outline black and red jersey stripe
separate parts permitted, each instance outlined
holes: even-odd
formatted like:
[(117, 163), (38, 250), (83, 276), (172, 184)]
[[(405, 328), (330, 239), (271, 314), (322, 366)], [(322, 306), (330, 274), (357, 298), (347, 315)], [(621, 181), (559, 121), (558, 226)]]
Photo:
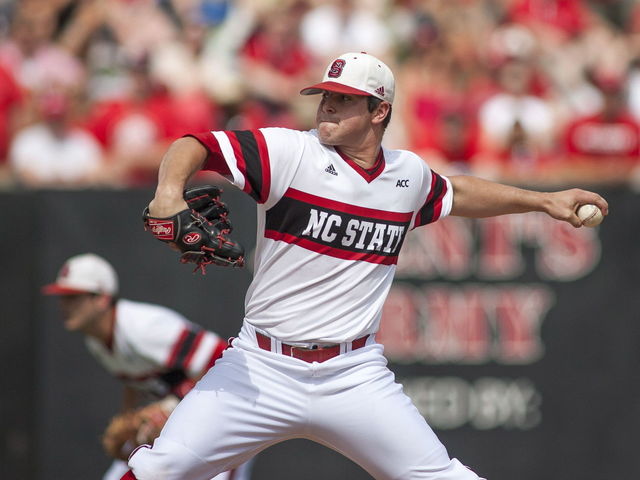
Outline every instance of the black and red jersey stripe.
[[(220, 132), (226, 135), (233, 150), (236, 165), (245, 180), (243, 191), (251, 196), (259, 203), (265, 203), (269, 194), (271, 180), (269, 154), (264, 136), (260, 130), (245, 130), (241, 131), (228, 131)], [(232, 174), (224, 157), (218, 141), (212, 131), (188, 135), (198, 140), (208, 151), (208, 155), (202, 169), (214, 171), (228, 177)]]

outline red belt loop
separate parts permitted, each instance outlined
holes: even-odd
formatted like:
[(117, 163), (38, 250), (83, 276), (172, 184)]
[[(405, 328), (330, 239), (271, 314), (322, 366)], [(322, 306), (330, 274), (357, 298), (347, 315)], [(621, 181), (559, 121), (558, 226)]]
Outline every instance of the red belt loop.
[[(281, 351), (283, 355), (293, 357), (308, 362), (323, 362), (329, 359), (340, 355), (340, 345), (336, 345), (328, 347), (309, 348), (299, 347), (283, 343), (281, 345)], [(255, 332), (258, 345), (262, 350), (273, 351), (271, 347), (271, 338), (258, 332)], [(351, 342), (351, 351), (364, 347), (369, 336), (370, 335), (366, 335)]]

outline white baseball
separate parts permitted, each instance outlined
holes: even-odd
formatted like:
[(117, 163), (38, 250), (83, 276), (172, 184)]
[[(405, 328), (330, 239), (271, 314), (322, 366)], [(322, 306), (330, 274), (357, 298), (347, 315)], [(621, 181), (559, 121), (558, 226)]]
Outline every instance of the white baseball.
[(577, 211), (577, 215), (582, 221), (583, 226), (590, 227), (594, 227), (600, 224), (603, 219), (603, 215), (600, 209), (596, 205), (590, 204), (586, 204), (580, 206)]

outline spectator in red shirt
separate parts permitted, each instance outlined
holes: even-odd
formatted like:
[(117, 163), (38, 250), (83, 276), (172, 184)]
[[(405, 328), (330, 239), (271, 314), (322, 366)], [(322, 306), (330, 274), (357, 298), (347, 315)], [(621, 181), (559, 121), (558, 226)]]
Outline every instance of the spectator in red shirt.
[(618, 75), (598, 75), (593, 78), (593, 82), (602, 94), (603, 104), (600, 110), (594, 114), (581, 117), (568, 124), (563, 134), (563, 144), (566, 156), (563, 165), (564, 175), (574, 180), (592, 183), (615, 182), (625, 181), (631, 169), (639, 164), (640, 146), (640, 126), (628, 110), (624, 76)]
[(109, 153), (111, 183), (127, 186), (147, 186), (157, 177), (157, 169), (163, 152), (172, 140), (194, 129), (207, 130), (218, 124), (216, 105), (204, 94), (181, 96), (172, 95), (165, 86), (155, 81), (150, 74), (147, 59), (143, 58), (131, 64), (132, 89), (125, 95), (99, 102), (94, 105), (87, 119), (87, 126), (100, 141)]
[(314, 58), (305, 48), (300, 37), (300, 22), (306, 8), (303, 2), (294, 1), (287, 5), (276, 7), (274, 11), (264, 12), (256, 24), (254, 31), (240, 51), (241, 73), (248, 80), (245, 84), (247, 99), (241, 106), (238, 116), (234, 119), (233, 128), (254, 128), (258, 125), (263, 126), (282, 126), (290, 128), (300, 128), (300, 121), (293, 107), (293, 102), (298, 100), (299, 85), (309, 81)]
[(414, 139), (415, 148), (420, 150), (422, 158), (430, 165), (442, 165), (439, 170), (466, 172), (470, 169), (471, 162), (477, 152), (478, 144), (478, 127), (474, 116), (463, 110), (444, 111), (438, 121), (432, 125), (432, 130), (429, 135), (424, 135), (422, 140)]
[(402, 86), (403, 98), (401, 113), (404, 124), (406, 142), (412, 150), (417, 152), (434, 168), (441, 172), (466, 171), (478, 148), (479, 136), (477, 116), (478, 108), (489, 95), (489, 84), (487, 75), (481, 64), (474, 59), (461, 60), (454, 57), (444, 44), (438, 44), (426, 49), (421, 53), (413, 53), (403, 65), (403, 72), (398, 75), (398, 83)]
[(23, 98), (23, 94), (12, 74), (0, 64), (0, 181), (4, 181), (9, 140), (13, 129), (13, 115), (17, 108), (21, 105)]
[(515, 0), (510, 8), (508, 13), (511, 20), (524, 24), (541, 34), (552, 34), (562, 36), (573, 36), (578, 34), (588, 26), (590, 13), (589, 8), (582, 0)]
[(553, 150), (555, 130), (557, 123), (553, 106), (543, 95), (536, 92), (536, 67), (529, 58), (509, 58), (502, 63), (496, 71), (498, 91), (481, 105), (478, 114), (480, 136), (478, 153), (473, 161), (473, 167), (479, 175), (514, 182), (528, 182), (541, 173), (549, 161)]

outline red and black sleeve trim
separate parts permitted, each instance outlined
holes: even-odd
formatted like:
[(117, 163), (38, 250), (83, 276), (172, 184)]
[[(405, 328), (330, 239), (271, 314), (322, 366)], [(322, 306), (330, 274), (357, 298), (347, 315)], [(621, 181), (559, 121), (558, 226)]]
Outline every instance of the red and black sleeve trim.
[(257, 201), (259, 200), (259, 193), (262, 188), (262, 174), (259, 161), (259, 155), (256, 141), (252, 132), (248, 131), (234, 131), (230, 133), (235, 136), (237, 143), (232, 140), (232, 142), (240, 170), (245, 175), (245, 191)]
[(434, 222), (440, 217), (442, 209), (442, 203), (443, 199), (446, 194), (448, 189), (446, 180), (441, 176), (435, 172), (432, 172), (431, 184), (431, 188), (424, 205), (421, 208), (418, 212), (415, 221), (414, 228)]
[(243, 190), (259, 203), (264, 203), (267, 199), (270, 187), (270, 172), (268, 151), (263, 134), (258, 130), (251, 130), (249, 131), (236, 131), (226, 132), (233, 148), (238, 168), (246, 180)]
[(183, 137), (192, 137), (201, 143), (207, 150), (208, 154), (203, 165), (202, 170), (208, 170), (216, 172), (224, 176), (229, 177), (231, 176), (231, 172), (224, 158), (218, 141), (214, 135), (210, 132), (201, 132), (203, 133), (189, 134)]
[[(270, 166), (268, 150), (265, 138), (260, 130), (246, 130), (242, 131), (227, 131), (221, 132), (226, 135), (233, 150), (236, 165), (245, 181), (243, 191), (251, 196), (259, 203), (266, 202), (270, 188)], [(232, 174), (223, 154), (219, 143), (215, 135), (211, 132), (185, 135), (195, 138), (207, 149), (208, 155), (202, 169), (214, 171), (231, 179)]]
[(174, 346), (171, 353), (166, 366), (171, 369), (182, 369), (186, 370), (204, 334), (204, 330), (193, 330), (185, 329)]

